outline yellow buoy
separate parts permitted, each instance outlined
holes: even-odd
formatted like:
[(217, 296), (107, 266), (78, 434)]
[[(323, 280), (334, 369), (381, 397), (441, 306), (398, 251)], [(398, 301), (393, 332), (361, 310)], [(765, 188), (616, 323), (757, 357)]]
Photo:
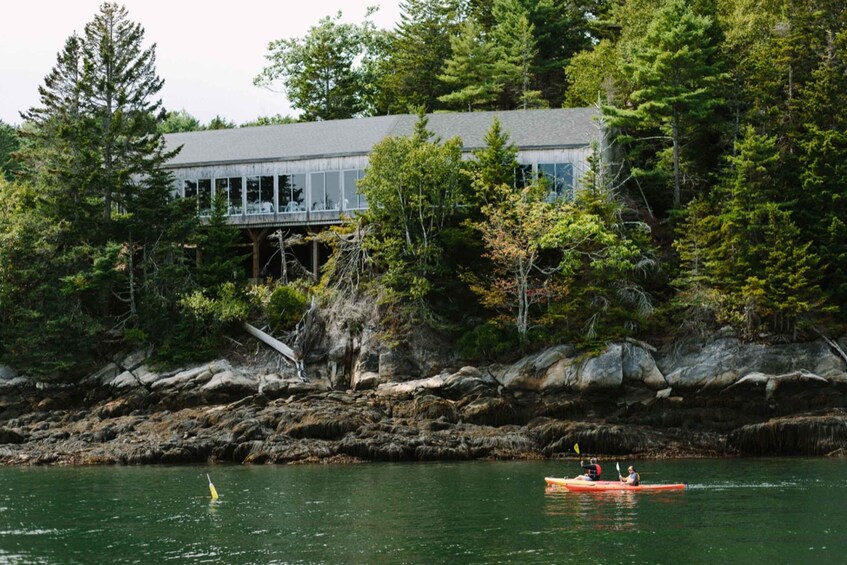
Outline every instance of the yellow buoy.
[(218, 495), (217, 491), (210, 478), (208, 474), (207, 475), (208, 483), (211, 495), (212, 500), (218, 500)]

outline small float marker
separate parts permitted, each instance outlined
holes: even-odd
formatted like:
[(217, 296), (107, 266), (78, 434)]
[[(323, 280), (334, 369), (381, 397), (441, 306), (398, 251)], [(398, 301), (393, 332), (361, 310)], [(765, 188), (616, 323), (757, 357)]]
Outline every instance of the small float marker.
[(208, 474), (207, 475), (208, 483), (211, 495), (211, 497), (213, 501), (218, 500), (218, 494), (215, 487), (212, 482)]

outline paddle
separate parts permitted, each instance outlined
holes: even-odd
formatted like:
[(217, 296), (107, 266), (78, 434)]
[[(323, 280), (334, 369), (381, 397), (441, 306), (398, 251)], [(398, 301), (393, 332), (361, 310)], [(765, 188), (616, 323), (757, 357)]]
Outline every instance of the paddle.
[(578, 456), (580, 453), (580, 452), (579, 448), (578, 443), (575, 443), (574, 446), (574, 450)]
[(619, 474), (619, 476), (622, 480), (623, 479), (620, 469), (619, 462), (616, 461), (616, 469)]
[(215, 487), (212, 482), (208, 474), (207, 475), (208, 483), (211, 495), (213, 501), (218, 500), (218, 494)]

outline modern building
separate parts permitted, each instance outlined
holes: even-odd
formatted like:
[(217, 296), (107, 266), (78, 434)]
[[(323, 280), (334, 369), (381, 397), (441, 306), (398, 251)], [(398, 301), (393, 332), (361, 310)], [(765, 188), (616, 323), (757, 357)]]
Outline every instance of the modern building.
[[(270, 252), (264, 242), (268, 234), (279, 229), (308, 232), (322, 229), (367, 208), (366, 198), (357, 190), (357, 183), (365, 174), (371, 149), (386, 137), (411, 135), (418, 116), (407, 114), (364, 118), (169, 134), (165, 136), (168, 149), (182, 148), (167, 165), (176, 178), (175, 192), (182, 197), (195, 199), (200, 217), (210, 215), (213, 198), (220, 192), (225, 193), (229, 223), (242, 227), (252, 243), (252, 277), (258, 278), (264, 256)], [(428, 128), (443, 140), (460, 137), (467, 157), (475, 150), (485, 146), (484, 137), (496, 117), (518, 151), (517, 159), (521, 166), (516, 172), (516, 183), (529, 175), (547, 175), (555, 196), (568, 198), (579, 186), (580, 179), (586, 171), (593, 143), (603, 146), (603, 131), (592, 108), (429, 114)], [(318, 246), (314, 242), (308, 262), (315, 273), (321, 261)]]

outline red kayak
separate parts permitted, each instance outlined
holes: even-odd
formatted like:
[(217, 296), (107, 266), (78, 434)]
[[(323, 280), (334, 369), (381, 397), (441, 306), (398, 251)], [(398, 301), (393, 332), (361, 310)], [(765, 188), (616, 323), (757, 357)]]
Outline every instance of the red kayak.
[(683, 483), (673, 484), (641, 484), (637, 486), (630, 485), (617, 481), (591, 481), (576, 479), (545, 477), (545, 482), (549, 485), (566, 488), (568, 491), (579, 492), (629, 491), (653, 491), (682, 490), (687, 488), (687, 484)]

